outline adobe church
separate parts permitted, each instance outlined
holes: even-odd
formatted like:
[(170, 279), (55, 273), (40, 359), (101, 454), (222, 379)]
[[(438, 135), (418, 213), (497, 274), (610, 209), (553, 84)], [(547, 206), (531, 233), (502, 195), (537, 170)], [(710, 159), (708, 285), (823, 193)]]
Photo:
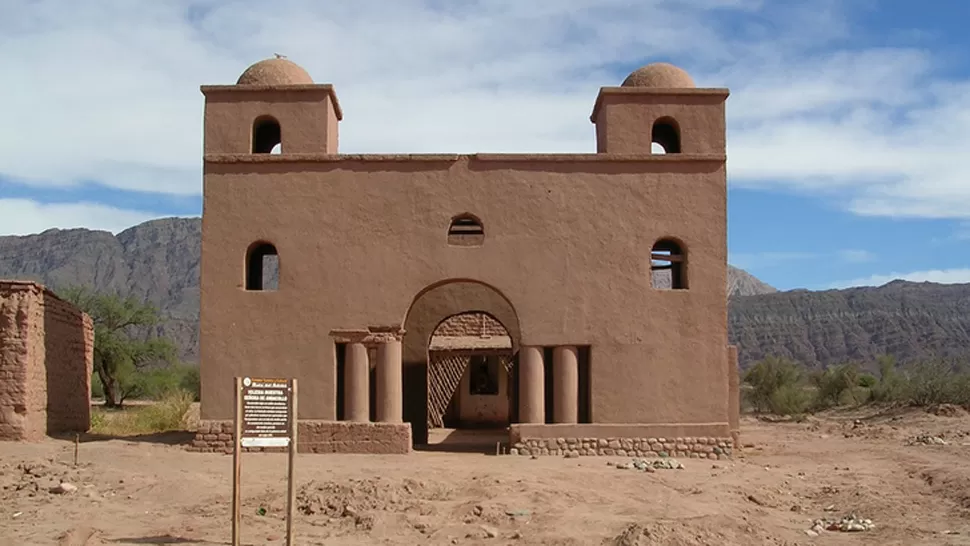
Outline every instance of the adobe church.
[(340, 154), (338, 132), (344, 114), (332, 85), (315, 83), (302, 67), (277, 57), (252, 64), (233, 85), (204, 86), (204, 200), (201, 277), (201, 424), (194, 448), (210, 452), (231, 448), (235, 375), (299, 380), (299, 450), (306, 452), (408, 453), (438, 429), (491, 429), (507, 433), (510, 452), (576, 455), (629, 454), (719, 458), (737, 442), (739, 399), (736, 349), (727, 343), (725, 88), (697, 88), (686, 71), (662, 62), (633, 71), (619, 87), (602, 87), (592, 106), (596, 154)]

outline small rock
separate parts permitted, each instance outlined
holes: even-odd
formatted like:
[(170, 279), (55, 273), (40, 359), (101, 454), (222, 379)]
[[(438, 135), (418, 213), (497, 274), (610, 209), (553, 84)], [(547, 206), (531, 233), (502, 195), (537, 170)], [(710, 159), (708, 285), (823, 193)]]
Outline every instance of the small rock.
[(812, 528), (817, 532), (821, 530), (847, 532), (856, 532), (869, 531), (875, 527), (871, 520), (857, 517), (856, 515), (850, 514), (838, 520), (816, 520)]
[(50, 492), (54, 494), (68, 494), (76, 492), (78, 490), (77, 486), (67, 482), (62, 482), (57, 485), (51, 488)]
[(805, 530), (805, 534), (811, 537), (818, 537), (819, 533), (816, 531), (812, 529), (807, 529), (809, 530)]
[(926, 446), (935, 445), (939, 445), (944, 446), (950, 444), (941, 436), (935, 436), (928, 434), (921, 434), (907, 439), (905, 444), (909, 446), (926, 445)]
[(487, 538), (496, 538), (498, 535), (498, 531), (492, 527), (483, 525), (481, 528), (485, 534)]

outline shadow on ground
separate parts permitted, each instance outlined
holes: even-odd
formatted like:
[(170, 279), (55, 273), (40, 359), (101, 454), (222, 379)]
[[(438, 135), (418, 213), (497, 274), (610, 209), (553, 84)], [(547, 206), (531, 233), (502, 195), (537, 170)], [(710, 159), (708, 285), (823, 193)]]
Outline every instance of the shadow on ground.
[(434, 429), (429, 432), (429, 444), (414, 445), (414, 451), (425, 452), (464, 453), (479, 453), (489, 455), (497, 455), (499, 446), (506, 446), (509, 438), (507, 429)]
[(195, 433), (187, 431), (172, 431), (159, 433), (135, 435), (109, 435), (93, 433), (69, 434), (52, 434), (51, 437), (60, 440), (72, 442), (76, 439), (80, 443), (87, 443), (117, 440), (130, 442), (143, 443), (148, 443), (173, 446), (182, 445), (190, 445), (195, 437)]
[(175, 537), (170, 535), (164, 535), (164, 536), (129, 538), (121, 538), (109, 540), (111, 543), (137, 545), (156, 545), (179, 544), (203, 544), (203, 541), (179, 537)]

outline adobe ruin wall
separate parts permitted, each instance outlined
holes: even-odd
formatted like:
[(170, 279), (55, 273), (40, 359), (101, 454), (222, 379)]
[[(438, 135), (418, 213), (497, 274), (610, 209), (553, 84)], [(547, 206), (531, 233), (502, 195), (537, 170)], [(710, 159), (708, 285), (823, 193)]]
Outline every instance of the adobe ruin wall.
[(0, 280), (0, 440), (38, 440), (49, 434), (73, 431), (88, 431), (90, 424), (90, 381), (93, 363), (94, 331), (90, 317), (39, 284), (27, 281)]

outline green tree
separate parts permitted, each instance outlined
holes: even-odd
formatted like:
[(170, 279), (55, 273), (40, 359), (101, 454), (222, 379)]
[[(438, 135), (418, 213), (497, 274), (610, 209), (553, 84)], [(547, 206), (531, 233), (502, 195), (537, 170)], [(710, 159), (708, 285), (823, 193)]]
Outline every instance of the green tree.
[(62, 296), (92, 317), (95, 331), (94, 352), (94, 371), (99, 378), (104, 395), (106, 408), (121, 407), (126, 399), (147, 394), (149, 383), (147, 373), (151, 367), (161, 364), (172, 364), (176, 362), (176, 349), (171, 340), (155, 337), (146, 337), (137, 332), (159, 324), (160, 318), (158, 310), (149, 303), (140, 301), (131, 296), (125, 297), (115, 294), (102, 294), (80, 286), (72, 286), (60, 291)]
[(816, 395), (818, 408), (825, 408), (838, 406), (845, 402), (846, 397), (850, 398), (852, 404), (858, 404), (855, 389), (860, 383), (860, 373), (859, 366), (854, 363), (847, 363), (836, 366), (831, 366), (823, 371), (818, 371), (812, 374), (811, 378), (817, 389)]
[(786, 359), (770, 356), (752, 365), (744, 375), (743, 381), (752, 387), (748, 394), (749, 401), (756, 411), (783, 414), (797, 414), (805, 411), (810, 401), (810, 394), (805, 391), (802, 384), (803, 376), (798, 364)]
[(881, 355), (877, 357), (877, 361), (879, 372), (877, 383), (870, 388), (870, 400), (874, 402), (898, 402), (905, 394), (907, 386), (905, 382), (906, 378), (900, 375), (897, 371), (897, 364), (895, 358), (891, 355)]

